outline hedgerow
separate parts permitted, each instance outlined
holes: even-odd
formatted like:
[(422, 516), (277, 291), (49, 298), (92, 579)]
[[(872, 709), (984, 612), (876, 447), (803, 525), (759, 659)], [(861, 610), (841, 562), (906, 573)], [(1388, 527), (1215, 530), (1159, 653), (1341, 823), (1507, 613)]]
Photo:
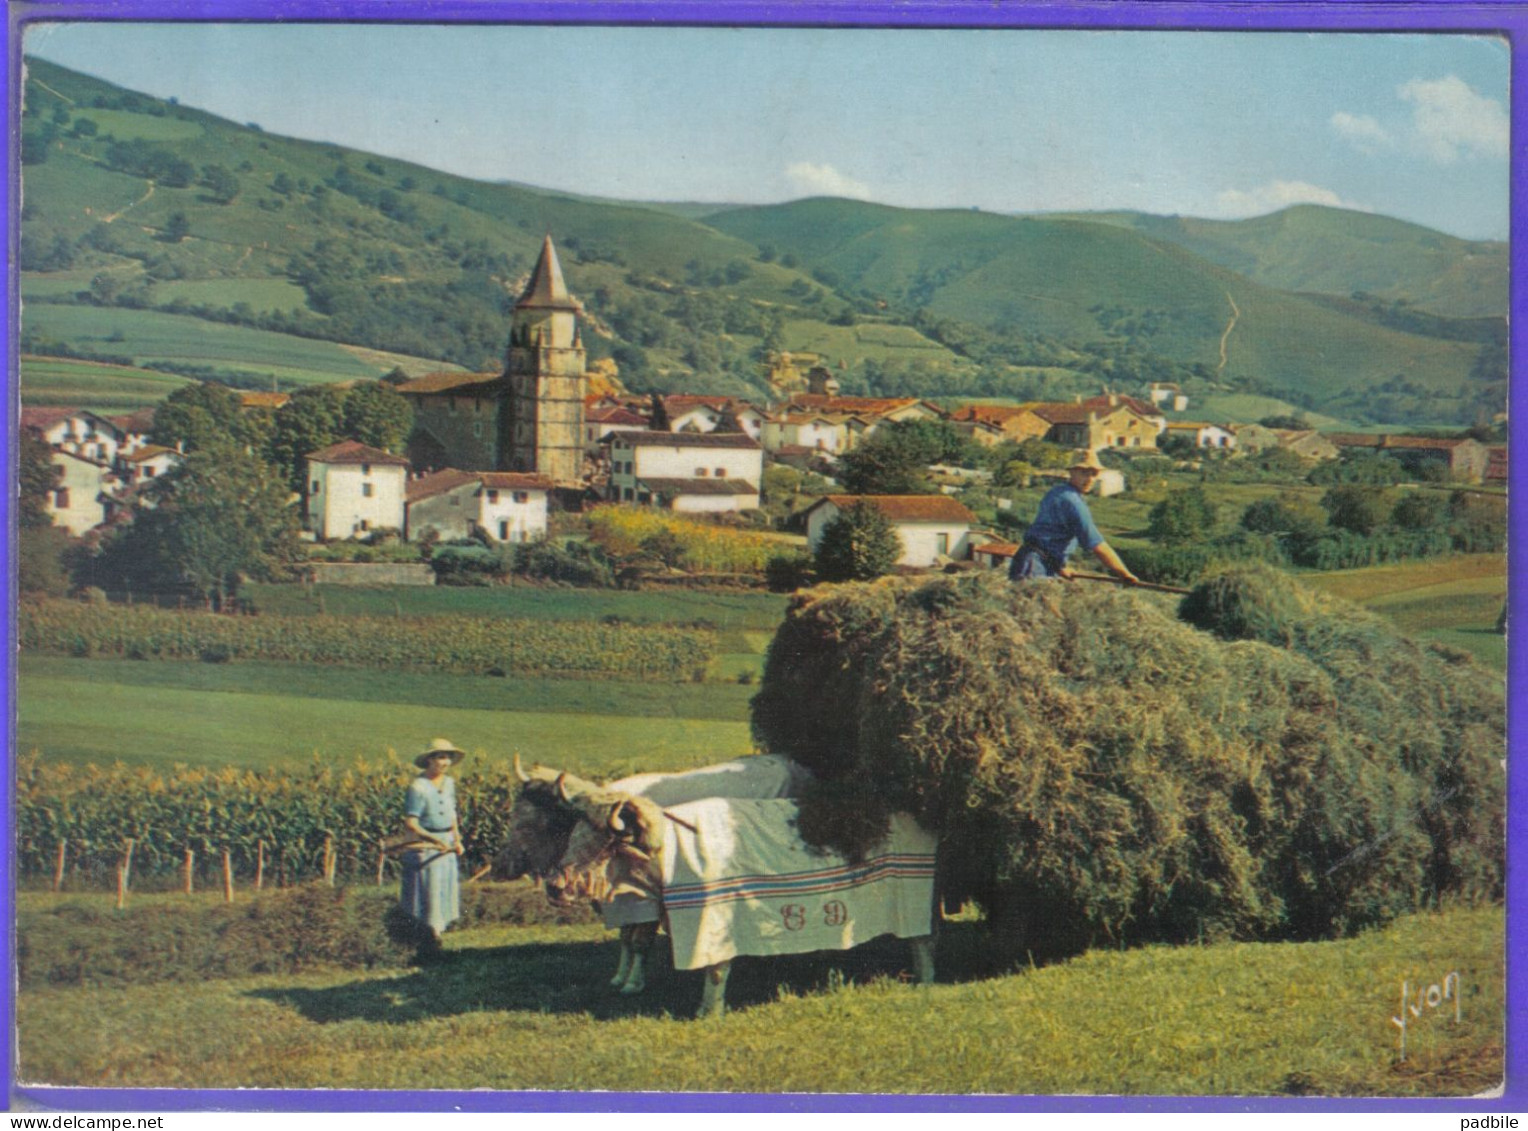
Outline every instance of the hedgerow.
[(1089, 945), (1220, 937), (1315, 939), (1357, 930), (1445, 898), (1496, 898), (1502, 883), (1504, 702), (1500, 681), (1459, 654), (1431, 651), (1402, 638), (1386, 621), (1333, 599), (1312, 596), (1269, 567), (1224, 572), (1183, 601), (1185, 622), (1165, 597), (1112, 587), (1038, 583), (1015, 585), (987, 574), (839, 586), (799, 595), (772, 645), (752, 721), (758, 741), (809, 766), (826, 784), (805, 799), (801, 830), (810, 841), (850, 852), (864, 850), (891, 811), (908, 810), (940, 835), (946, 902), (974, 899), (1010, 953), (1067, 953)]
[(461, 617), (228, 616), (136, 606), (107, 606), (55, 600), (23, 601), (18, 610), (18, 638), (23, 649), (80, 656), (116, 656), (147, 659), (195, 659), (215, 655), (227, 659), (250, 659), (372, 667), (433, 668), (455, 671), (669, 680), (689, 679), (704, 669), (716, 649), (715, 633), (695, 627)]

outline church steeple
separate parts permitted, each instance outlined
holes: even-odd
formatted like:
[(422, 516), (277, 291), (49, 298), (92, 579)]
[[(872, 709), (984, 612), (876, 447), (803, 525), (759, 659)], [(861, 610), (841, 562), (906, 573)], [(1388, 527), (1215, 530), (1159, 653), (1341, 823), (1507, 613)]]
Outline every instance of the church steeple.
[(509, 470), (540, 472), (560, 484), (576, 484), (581, 480), (583, 463), (583, 401), (586, 357), (577, 320), (583, 307), (568, 291), (552, 240), (547, 234), (529, 281), (513, 307), (505, 377), (510, 389), (504, 450)]
[(569, 294), (551, 236), (547, 234), (529, 282), (515, 304), (517, 310), (523, 308), (581, 311), (581, 305)]

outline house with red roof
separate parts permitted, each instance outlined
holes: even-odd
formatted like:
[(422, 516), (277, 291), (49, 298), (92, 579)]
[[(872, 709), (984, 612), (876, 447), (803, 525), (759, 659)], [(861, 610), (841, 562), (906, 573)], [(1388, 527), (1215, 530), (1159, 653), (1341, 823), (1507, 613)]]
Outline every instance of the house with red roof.
[(617, 433), (610, 443), (610, 479), (606, 494), (610, 501), (660, 506), (683, 512), (730, 512), (757, 509), (763, 470), (763, 450), (755, 440), (742, 433), (693, 433), (647, 431)]
[(409, 460), (350, 439), (306, 455), (307, 473), (305, 499), (307, 527), (321, 540), (352, 538), (370, 531), (389, 529), (403, 532), (406, 522), (405, 497)]
[(448, 540), (470, 537), (476, 528), (496, 542), (511, 543), (538, 541), (546, 537), (549, 495), (554, 485), (549, 477), (533, 473), (477, 472), (446, 469), (409, 480), (405, 488), (406, 508), (405, 538), (415, 542), (431, 531), (439, 538)]

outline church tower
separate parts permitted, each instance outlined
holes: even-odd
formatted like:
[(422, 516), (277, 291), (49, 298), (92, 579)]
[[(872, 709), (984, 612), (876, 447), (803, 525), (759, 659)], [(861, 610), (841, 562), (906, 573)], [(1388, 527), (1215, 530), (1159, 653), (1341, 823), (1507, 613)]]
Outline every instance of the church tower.
[(550, 235), (546, 236), (529, 283), (513, 308), (505, 377), (509, 387), (508, 411), (505, 415), (508, 434), (503, 445), (509, 470), (542, 473), (561, 485), (577, 485), (583, 474), (584, 395), (586, 382), (586, 357), (577, 320), (583, 308), (568, 292)]

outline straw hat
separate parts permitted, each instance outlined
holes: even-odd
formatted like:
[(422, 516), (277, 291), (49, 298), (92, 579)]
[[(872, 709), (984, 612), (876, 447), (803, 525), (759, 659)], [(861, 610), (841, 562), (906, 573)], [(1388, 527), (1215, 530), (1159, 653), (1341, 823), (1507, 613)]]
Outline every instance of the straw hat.
[(1090, 449), (1078, 449), (1068, 469), (1087, 469), (1097, 472), (1101, 472), (1105, 469), (1094, 450)]
[(431, 758), (441, 753), (449, 754), (453, 765), (466, 757), (466, 753), (453, 745), (450, 741), (444, 738), (436, 738), (431, 741), (429, 748), (415, 757), (414, 762), (419, 768), (426, 768)]

